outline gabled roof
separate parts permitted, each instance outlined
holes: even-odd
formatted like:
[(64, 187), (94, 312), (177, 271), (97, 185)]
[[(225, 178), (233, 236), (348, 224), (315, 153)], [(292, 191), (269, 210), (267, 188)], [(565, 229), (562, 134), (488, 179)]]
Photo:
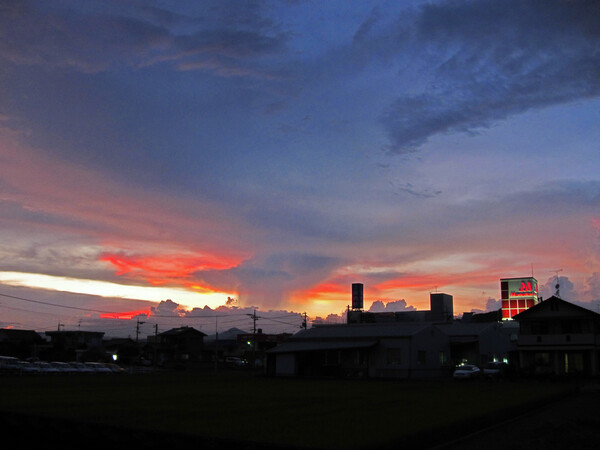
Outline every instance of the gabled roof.
[(403, 323), (377, 324), (370, 324), (366, 323), (354, 324), (347, 324), (325, 325), (315, 326), (309, 329), (300, 331), (291, 337), (290, 341), (326, 339), (357, 339), (405, 337), (411, 336), (419, 332), (432, 326), (429, 322), (423, 323), (401, 322)]
[(134, 340), (128, 337), (129, 338), (111, 338), (104, 341), (105, 346), (114, 346), (131, 344), (135, 344)]
[(0, 329), (0, 341), (43, 341), (43, 338), (36, 331), (32, 330), (25, 330), (8, 328)]
[(563, 314), (567, 311), (578, 313), (580, 315), (588, 316), (600, 321), (600, 314), (597, 313), (591, 310), (567, 301), (555, 296), (553, 296), (541, 302), (540, 302), (520, 313), (513, 316), (513, 319), (518, 320), (534, 318), (541, 313), (557, 310), (555, 315), (559, 315)]
[(357, 341), (353, 340), (343, 341), (308, 341), (286, 342), (268, 350), (267, 353), (288, 353), (308, 351), (337, 350), (349, 349), (368, 348), (377, 344), (376, 340)]
[(91, 331), (71, 330), (67, 331), (61, 330), (63, 331), (47, 331), (44, 333), (48, 336), (59, 336), (70, 337), (77, 336), (96, 337), (100, 337), (104, 336), (104, 332), (95, 331)]
[(186, 326), (184, 327), (174, 328), (170, 330), (160, 333), (159, 332), (159, 336), (174, 336), (188, 334), (195, 334), (203, 336), (206, 336), (206, 334), (192, 327), (188, 327)]
[(478, 336), (483, 332), (490, 328), (493, 328), (498, 324), (494, 322), (468, 322), (466, 323), (456, 322), (445, 324), (435, 324), (435, 326), (447, 335), (452, 337), (457, 336)]

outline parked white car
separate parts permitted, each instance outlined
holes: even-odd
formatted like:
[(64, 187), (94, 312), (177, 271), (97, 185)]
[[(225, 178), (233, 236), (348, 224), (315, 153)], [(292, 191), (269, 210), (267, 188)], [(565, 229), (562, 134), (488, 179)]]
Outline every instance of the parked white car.
[(458, 366), (455, 370), (453, 374), (453, 379), (472, 379), (479, 378), (480, 374), (481, 374), (481, 370), (475, 365), (463, 364), (465, 365)]
[(96, 362), (86, 362), (85, 364), (88, 368), (92, 369), (94, 373), (109, 374), (113, 374), (112, 370), (102, 363)]
[(94, 372), (93, 368), (89, 367), (85, 364), (81, 362), (70, 362), (69, 365), (75, 369), (77, 373), (88, 374), (93, 374)]
[(20, 373), (25, 374), (35, 374), (40, 373), (40, 368), (35, 364), (29, 361), (20, 361), (19, 363)]
[(246, 366), (247, 362), (243, 359), (238, 357), (226, 357), (225, 359), (225, 363), (227, 366), (234, 367), (242, 367)]
[(19, 370), (19, 359), (15, 357), (7, 356), (0, 356), (0, 373), (17, 373)]
[(104, 365), (110, 369), (112, 373), (120, 374), (125, 373), (125, 369), (117, 364), (113, 363), (107, 363)]
[(508, 364), (500, 362), (491, 362), (486, 364), (483, 368), (482, 374), (486, 378), (500, 378), (505, 375), (508, 368)]
[(42, 361), (38, 361), (33, 363), (35, 365), (39, 368), (40, 373), (49, 374), (56, 374), (60, 373), (59, 369), (58, 369), (48, 362)]
[(75, 373), (76, 369), (72, 367), (72, 366), (65, 362), (55, 361), (53, 361), (49, 363), (59, 371), (59, 372), (64, 373)]

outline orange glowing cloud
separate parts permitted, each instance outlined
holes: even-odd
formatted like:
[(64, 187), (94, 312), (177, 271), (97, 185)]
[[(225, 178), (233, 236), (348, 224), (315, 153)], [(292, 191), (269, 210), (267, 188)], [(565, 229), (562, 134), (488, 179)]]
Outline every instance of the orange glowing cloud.
[(142, 315), (149, 316), (152, 314), (150, 309), (143, 310), (125, 312), (109, 313), (104, 313), (99, 316), (103, 319), (112, 319), (131, 320), (135, 317)]
[(333, 283), (323, 283), (313, 287), (309, 290), (305, 291), (306, 296), (310, 296), (319, 297), (323, 295), (336, 294), (346, 294), (350, 291), (348, 285), (344, 285)]
[(203, 270), (221, 270), (233, 267), (240, 261), (214, 256), (161, 255), (155, 256), (140, 255), (135, 256), (113, 253), (106, 253), (100, 256), (100, 260), (111, 263), (116, 269), (116, 275), (134, 279), (143, 280), (153, 285), (157, 286), (173, 284), (180, 285), (196, 290), (215, 291), (210, 287), (199, 284), (193, 276), (195, 272)]
[(296, 291), (292, 295), (292, 301), (299, 305), (303, 305), (317, 301), (320, 302), (332, 302), (334, 304), (341, 300), (346, 299), (351, 293), (351, 288), (349, 284), (342, 284), (336, 281), (330, 281), (318, 284), (310, 288)]

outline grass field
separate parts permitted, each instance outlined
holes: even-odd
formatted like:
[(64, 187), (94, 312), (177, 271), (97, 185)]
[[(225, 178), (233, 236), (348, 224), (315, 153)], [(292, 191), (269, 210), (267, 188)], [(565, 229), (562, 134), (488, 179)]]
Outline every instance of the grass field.
[(450, 438), (503, 418), (508, 414), (517, 414), (565, 392), (570, 386), (556, 383), (525, 382), (385, 381), (275, 379), (239, 374), (175, 373), (97, 377), (93, 376), (5, 377), (0, 379), (0, 411), (118, 426), (134, 430), (155, 430), (190, 434), (220, 439), (226, 438), (310, 448), (362, 448), (389, 444), (413, 438), (435, 441), (446, 436)]

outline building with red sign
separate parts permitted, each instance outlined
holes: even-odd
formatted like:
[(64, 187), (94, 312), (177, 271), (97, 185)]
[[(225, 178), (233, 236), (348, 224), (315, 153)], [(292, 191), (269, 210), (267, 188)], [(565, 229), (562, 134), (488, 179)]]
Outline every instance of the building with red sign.
[(502, 320), (511, 320), (517, 314), (525, 311), (539, 302), (538, 295), (538, 283), (536, 279), (531, 276), (526, 278), (504, 278), (500, 280), (501, 289), (502, 311)]

